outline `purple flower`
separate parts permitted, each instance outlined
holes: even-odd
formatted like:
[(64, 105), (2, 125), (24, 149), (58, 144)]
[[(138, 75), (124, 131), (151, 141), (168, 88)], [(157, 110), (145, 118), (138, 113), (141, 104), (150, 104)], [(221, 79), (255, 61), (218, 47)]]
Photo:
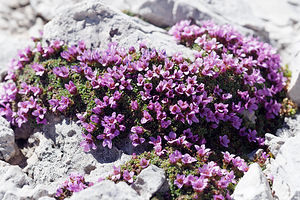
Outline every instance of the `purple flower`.
[(117, 167), (113, 166), (113, 170), (114, 169), (112, 177), (111, 177), (113, 181), (119, 180), (121, 177), (121, 167)]
[(176, 151), (169, 155), (169, 157), (170, 163), (174, 164), (180, 160), (181, 160), (182, 156), (181, 152), (177, 150)]
[(68, 107), (70, 105), (70, 101), (69, 98), (62, 96), (60, 101), (59, 102), (59, 107), (57, 109), (61, 112), (65, 111)]
[(186, 153), (186, 154), (183, 155), (181, 159), (181, 160), (183, 163), (184, 164), (190, 164), (197, 161), (195, 158)]
[(91, 134), (89, 133), (88, 135), (82, 134), (82, 136), (84, 139), (81, 143), (80, 141), (80, 146), (83, 147), (85, 152), (89, 152), (90, 150), (91, 149), (96, 150), (97, 148), (95, 144)]
[(176, 142), (176, 133), (171, 131), (168, 136), (164, 136), (164, 139), (170, 144), (172, 144)]
[(36, 119), (37, 124), (42, 124), (46, 125), (47, 123), (47, 122), (46, 118), (42, 119), (41, 120), (38, 116)]
[(175, 104), (175, 105), (170, 106), (170, 112), (175, 115), (176, 114), (181, 112), (181, 110), (179, 106)]
[(17, 118), (15, 120), (16, 125), (17, 124), (19, 128), (23, 125), (22, 124), (26, 123), (28, 120), (26, 116), (22, 114), (19, 114)]
[(161, 127), (166, 129), (167, 128), (171, 125), (171, 120), (161, 120)]
[(83, 70), (81, 66), (73, 65), (75, 66), (71, 66), (71, 70), (77, 73), (79, 73), (79, 74), (83, 72)]
[(149, 143), (149, 144), (153, 144), (154, 146), (161, 145), (161, 141), (162, 142), (160, 135), (159, 137), (158, 135), (156, 140), (154, 137), (150, 137), (150, 141), (151, 140)]
[(186, 115), (186, 119), (189, 125), (192, 125), (193, 121), (195, 123), (199, 123), (199, 119), (197, 118), (195, 114), (197, 114), (193, 111), (192, 111)]
[(69, 81), (69, 84), (65, 84), (65, 87), (70, 93), (71, 94), (75, 95), (77, 93), (77, 89), (73, 82), (71, 81)]
[(248, 133), (247, 137), (249, 142), (256, 142), (256, 137), (257, 133), (256, 130), (251, 131), (251, 129), (248, 129)]
[(197, 180), (199, 178), (196, 176), (194, 176), (190, 174), (185, 178), (184, 183), (184, 185), (189, 186), (191, 186), (193, 182)]
[(38, 87), (31, 86), (30, 89), (33, 93), (34, 95), (35, 96), (40, 95), (42, 93), (42, 89)]
[(128, 170), (124, 170), (123, 173), (123, 179), (129, 183), (133, 183), (133, 180), (134, 172), (128, 172)]
[(225, 199), (223, 195), (219, 194), (217, 195), (213, 195), (213, 200), (224, 200)]
[(2, 103), (3, 109), (1, 106), (0, 109), (0, 116), (5, 116), (8, 121), (11, 121), (12, 119), (13, 112), (11, 108), (9, 103), (8, 103), (4, 105)]
[(249, 168), (247, 165), (247, 164), (243, 159), (238, 156), (237, 157), (232, 159), (232, 161), (233, 165), (239, 169), (239, 170), (243, 172), (247, 172)]
[(40, 107), (42, 106), (37, 105), (36, 108), (36, 110), (32, 112), (32, 115), (37, 117), (41, 119), (44, 119), (45, 114), (46, 114), (47, 109), (45, 108)]
[(48, 101), (52, 108), (51, 109), (54, 113), (59, 105), (59, 100), (55, 99), (50, 99), (52, 100), (48, 100)]
[(144, 124), (148, 122), (148, 121), (152, 121), (153, 119), (149, 112), (145, 110), (143, 112), (143, 118), (141, 120), (141, 124)]
[(235, 156), (236, 155), (230, 154), (230, 153), (226, 151), (225, 153), (223, 152), (222, 152), (225, 163), (229, 164), (231, 160), (233, 160)]
[(199, 157), (208, 156), (211, 154), (211, 153), (209, 148), (206, 149), (204, 144), (202, 144), (200, 148), (198, 145), (195, 145), (195, 149), (197, 150), (197, 154)]
[(131, 136), (129, 137), (132, 142), (132, 145), (135, 147), (145, 142), (145, 139), (144, 138), (140, 138), (137, 134), (131, 134), (133, 135), (129, 135)]
[(96, 124), (98, 124), (100, 121), (99, 117), (96, 115), (91, 115), (90, 120)]
[(20, 84), (21, 88), (18, 92), (20, 94), (26, 95), (29, 94), (30, 90), (31, 92), (30, 87), (31, 89), (30, 85), (28, 85), (24, 82), (23, 82)]
[(140, 165), (143, 169), (144, 168), (148, 167), (150, 161), (144, 158), (143, 157), (140, 161)]
[(208, 179), (202, 178), (201, 177), (196, 180), (197, 181), (192, 182), (192, 187), (194, 190), (194, 191), (199, 193), (203, 192), (203, 190), (207, 187), (208, 183)]
[(30, 109), (28, 105), (28, 101), (23, 101), (25, 102), (19, 102), (18, 105), (20, 114), (21, 113), (28, 113), (29, 109)]
[(225, 136), (219, 136), (220, 142), (221, 145), (225, 147), (228, 147), (228, 145), (230, 141), (231, 140), (229, 140), (227, 135), (223, 135)]
[(144, 84), (144, 89), (146, 92), (150, 92), (152, 89), (152, 84), (151, 83), (148, 83)]
[(138, 134), (139, 135), (143, 134), (144, 132), (144, 128), (140, 126), (135, 126), (131, 128), (131, 132), (134, 133)]
[(95, 129), (96, 128), (94, 124), (90, 123), (87, 123), (83, 122), (82, 124), (83, 128), (84, 128), (90, 133), (92, 133)]
[(182, 188), (184, 184), (185, 176), (186, 175), (183, 175), (177, 174), (176, 179), (174, 182), (175, 186), (176, 184), (178, 188)]
[(59, 77), (66, 78), (69, 76), (69, 69), (67, 67), (63, 66), (64, 67), (56, 67), (53, 69), (53, 73), (57, 76)]
[(78, 113), (77, 112), (76, 117), (80, 120), (76, 122), (79, 123), (85, 122), (86, 118), (87, 112), (83, 113), (85, 114)]
[(43, 65), (35, 63), (31, 65), (32, 69), (34, 69), (36, 73), (36, 75), (41, 76), (44, 74), (45, 68), (44, 69)]

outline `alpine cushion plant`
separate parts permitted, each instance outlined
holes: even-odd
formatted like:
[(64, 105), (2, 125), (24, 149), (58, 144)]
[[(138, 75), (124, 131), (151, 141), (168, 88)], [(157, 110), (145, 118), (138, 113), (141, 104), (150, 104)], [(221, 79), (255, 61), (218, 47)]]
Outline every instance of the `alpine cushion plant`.
[[(94, 150), (100, 145), (111, 149), (116, 140), (128, 138), (134, 147), (144, 145), (146, 150), (152, 151), (152, 155), (138, 161), (139, 170), (133, 168), (124, 170), (115, 169), (112, 180), (123, 180), (130, 184), (138, 173), (151, 163), (167, 169), (172, 166), (167, 174), (171, 184), (170, 198), (186, 195), (192, 198), (202, 198), (213, 195), (217, 199), (228, 198), (236, 181), (248, 168), (242, 157), (264, 143), (264, 134), (275, 129), (274, 125), (280, 118), (281, 103), (285, 95), (285, 82), (284, 71), (280, 66), (279, 55), (268, 45), (253, 38), (245, 38), (228, 26), (218, 26), (210, 22), (204, 22), (202, 26), (192, 25), (187, 20), (173, 26), (170, 31), (179, 42), (199, 50), (194, 60), (186, 59), (179, 53), (169, 57), (164, 50), (149, 49), (143, 42), (138, 49), (132, 47), (127, 50), (112, 42), (106, 50), (97, 49), (93, 50), (87, 49), (83, 41), (69, 47), (60, 41), (52, 41), (44, 48), (37, 39), (35, 49), (26, 48), (11, 65), (0, 95), (0, 114), (10, 121), (15, 128), (27, 123), (47, 124), (47, 114), (52, 113), (69, 117), (81, 124), (83, 129), (81, 145), (85, 153)], [(230, 155), (227, 151), (239, 156)]]

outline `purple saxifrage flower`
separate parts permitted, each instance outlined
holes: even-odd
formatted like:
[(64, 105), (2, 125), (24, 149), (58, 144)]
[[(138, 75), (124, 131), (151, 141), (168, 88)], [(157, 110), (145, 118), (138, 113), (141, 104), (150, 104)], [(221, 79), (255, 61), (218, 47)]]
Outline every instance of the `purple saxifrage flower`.
[(182, 188), (184, 184), (185, 176), (186, 175), (183, 175), (177, 174), (176, 178), (174, 182), (174, 183), (178, 188)]
[(89, 133), (88, 135), (82, 134), (82, 136), (84, 140), (81, 143), (80, 141), (80, 146), (83, 147), (83, 148), (85, 152), (89, 152), (90, 150), (91, 149), (96, 150), (97, 148), (95, 144), (91, 134)]
[(65, 88), (71, 93), (69, 94), (75, 95), (77, 93), (77, 89), (75, 85), (72, 81), (69, 81), (69, 84), (65, 84)]
[(149, 162), (151, 162), (145, 158), (142, 158), (140, 161), (140, 166), (143, 168), (145, 168), (149, 166)]
[(231, 140), (229, 140), (227, 135), (223, 135), (225, 136), (219, 136), (220, 144), (225, 147), (228, 147), (228, 145), (230, 141)]
[(133, 180), (134, 172), (128, 172), (128, 170), (124, 170), (123, 173), (123, 178), (126, 182), (131, 183), (133, 183)]

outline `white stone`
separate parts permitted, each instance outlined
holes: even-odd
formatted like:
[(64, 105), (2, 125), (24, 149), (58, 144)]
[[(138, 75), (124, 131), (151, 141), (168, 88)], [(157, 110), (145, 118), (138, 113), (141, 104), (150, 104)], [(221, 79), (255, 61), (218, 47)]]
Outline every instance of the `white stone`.
[(256, 163), (249, 165), (249, 169), (240, 180), (235, 188), (235, 190), (232, 196), (233, 200), (256, 200), (260, 199), (267, 200), (272, 200), (273, 198), (272, 196), (270, 187), (268, 182), (260, 167), (257, 163)]
[(122, 200), (141, 200), (144, 198), (139, 197), (139, 195), (128, 185), (124, 182), (120, 182), (116, 184), (115, 183), (111, 181), (106, 180), (99, 183), (98, 183), (91, 187), (77, 193), (75, 193), (68, 199), (71, 200), (111, 200), (115, 199)]
[(276, 157), (277, 154), (280, 148), (285, 142), (285, 140), (283, 138), (275, 136), (275, 135), (268, 133), (266, 133), (265, 136), (265, 145), (267, 145), (269, 150), (270, 150), (272, 154)]
[[(96, 150), (86, 154), (80, 146), (82, 139), (82, 128), (74, 122), (63, 118), (64, 117), (56, 118), (52, 116), (48, 116), (49, 124), (44, 126), (41, 129), (37, 129), (34, 134), (30, 136), (29, 141), (32, 145), (31, 151), (23, 152), (26, 157), (28, 156), (27, 165), (24, 170), (30, 177), (34, 177), (35, 183), (43, 184), (47, 184), (50, 182), (63, 182), (72, 173), (78, 173), (87, 176), (94, 170), (98, 169), (100, 171), (112, 171), (112, 165), (117, 165), (126, 162), (130, 157), (122, 156), (122, 152), (114, 147), (110, 149), (106, 147), (104, 149), (100, 144)], [(58, 185), (53, 185), (53, 187), (58, 187)]]
[(10, 62), (14, 57), (15, 59), (19, 50), (23, 49), (28, 46), (30, 42), (29, 40), (22, 37), (17, 36), (13, 37), (7, 36), (7, 33), (0, 33), (0, 53), (1, 51), (0, 58), (0, 74), (5, 75), (2, 73), (5, 73), (9, 67)]
[(57, 0), (30, 0), (30, 3), (34, 10), (45, 19), (48, 20), (50, 20), (56, 16), (56, 14), (60, 11), (62, 7), (74, 4), (75, 3), (80, 2), (80, 0), (63, 0), (65, 1)]
[(158, 190), (159, 191), (166, 181), (166, 178), (164, 170), (154, 165), (151, 165), (145, 169), (138, 175), (136, 180), (132, 185), (131, 187), (144, 199), (150, 199), (154, 193), (155, 194)]
[(155, 47), (157, 49), (165, 49), (168, 55), (178, 52), (182, 52), (186, 56), (193, 57), (193, 51), (181, 45), (177, 45), (174, 41), (173, 37), (169, 35), (166, 31), (144, 22), (139, 19), (130, 17), (120, 12), (120, 11), (104, 5), (100, 3), (94, 3), (89, 1), (77, 4), (66, 9), (47, 24), (45, 25), (44, 32), (44, 39), (47, 40), (60, 39), (65, 41), (70, 44), (77, 43), (80, 39), (86, 42), (88, 47), (93, 46), (93, 47), (106, 48), (110, 42), (116, 42), (121, 46), (125, 48), (132, 46), (138, 47), (139, 42), (146, 41), (147, 45), (151, 47)]
[(299, 155), (300, 149), (300, 132), (294, 137), (292, 137), (286, 140), (285, 144), (281, 147), (278, 153), (276, 158), (272, 164), (272, 174), (274, 178), (273, 185), (273, 191), (275, 192), (275, 196), (280, 200), (293, 200), (300, 199), (300, 170), (299, 172), (300, 166), (300, 159)]
[(8, 161), (17, 153), (18, 149), (15, 143), (15, 139), (13, 130), (10, 127), (8, 123), (4, 118), (0, 117), (0, 159), (3, 160)]
[(291, 99), (300, 106), (300, 39), (298, 42), (294, 42), (286, 48), (289, 53), (290, 51), (290, 56), (287, 63), (291, 72), (291, 80), (288, 91), (288, 94)]

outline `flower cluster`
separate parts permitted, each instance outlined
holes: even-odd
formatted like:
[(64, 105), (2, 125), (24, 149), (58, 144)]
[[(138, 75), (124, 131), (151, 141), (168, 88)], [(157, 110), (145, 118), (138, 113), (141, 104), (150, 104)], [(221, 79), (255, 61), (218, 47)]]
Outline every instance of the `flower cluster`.
[[(284, 93), (285, 81), (278, 54), (268, 45), (258, 41), (257, 39), (244, 37), (229, 26), (218, 26), (210, 22), (204, 22), (201, 26), (191, 25), (189, 21), (183, 21), (171, 28), (170, 33), (174, 35), (177, 41), (198, 50), (194, 59), (184, 58), (180, 52), (168, 57), (164, 50), (149, 49), (143, 42), (138, 48), (132, 47), (127, 50), (112, 42), (106, 50), (94, 49), (87, 49), (83, 41), (69, 47), (60, 41), (54, 41), (43, 47), (38, 40), (34, 49), (28, 48), (18, 54), (18, 59), (13, 60), (0, 93), (0, 115), (5, 117), (15, 126), (21, 127), (26, 122), (41, 124), (47, 124), (46, 113), (62, 114), (75, 120), (83, 127), (81, 146), (86, 152), (97, 149), (99, 144), (104, 147), (113, 148), (115, 140), (128, 138), (134, 147), (141, 146), (150, 151), (152, 146), (156, 159), (164, 160), (161, 166), (173, 166), (175, 171), (169, 173), (177, 187), (190, 188), (201, 198), (201, 191), (214, 187), (221, 190), (215, 193), (217, 199), (231, 192), (227, 187), (248, 168), (241, 156), (242, 151), (252, 151), (256, 146), (264, 144), (264, 133), (272, 129), (271, 124), (277, 121)], [(113, 180), (124, 180), (131, 184), (135, 175), (149, 164), (150, 158), (141, 161), (134, 170), (114, 168)], [(220, 166), (222, 159), (229, 168), (237, 169), (224, 171)], [(180, 196), (174, 193), (174, 198)], [(238, 155), (234, 156), (228, 152)]]
[(259, 41), (255, 38), (250, 38), (244, 37), (230, 26), (228, 25), (219, 26), (210, 21), (206, 21), (201, 24), (201, 26), (195, 25), (191, 25), (191, 21), (181, 21), (171, 28), (170, 32), (178, 42), (198, 48), (199, 52), (198, 57), (199, 61), (203, 66), (202, 74), (213, 77), (217, 77), (229, 68), (238, 76), (242, 76), (243, 80), (242, 81), (245, 86), (251, 88), (251, 90), (243, 91), (241, 90), (239, 94), (241, 98), (241, 110), (245, 109), (251, 112), (257, 110), (259, 104), (263, 105), (266, 110), (266, 119), (272, 119), (279, 113), (281, 105), (280, 103), (269, 97), (271, 97), (279, 93), (284, 88), (286, 79), (280, 69), (280, 57), (270, 45)]
[(71, 174), (65, 182), (58, 188), (56, 193), (55, 198), (59, 200), (66, 199), (64, 198), (69, 197), (75, 192), (79, 192), (93, 185), (93, 183), (87, 182), (85, 180), (83, 176), (74, 174)]

